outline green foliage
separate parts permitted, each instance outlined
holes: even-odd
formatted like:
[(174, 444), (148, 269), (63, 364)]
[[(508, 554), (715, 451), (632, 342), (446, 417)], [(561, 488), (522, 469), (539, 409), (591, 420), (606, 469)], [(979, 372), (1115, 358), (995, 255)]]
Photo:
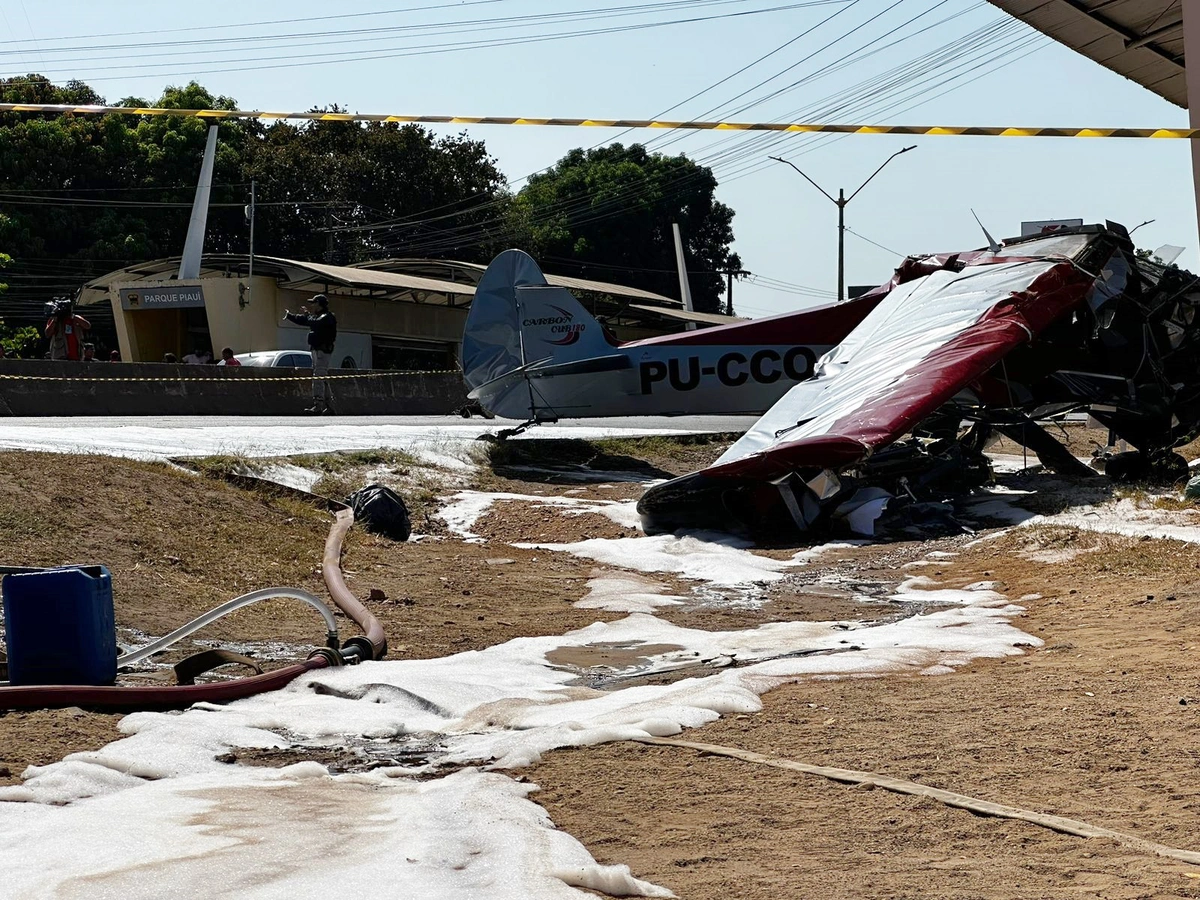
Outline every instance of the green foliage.
[[(207, 252), (246, 252), (249, 234), (243, 211), (252, 178), (257, 180), (256, 253), (323, 260), (334, 227), (332, 243), (336, 262), (385, 256), (448, 231), (478, 233), (473, 225), (491, 213), (463, 211), (499, 196), (504, 179), (482, 143), (460, 136), (440, 138), (415, 125), (323, 123), (265, 125), (255, 120), (221, 121), (206, 239)], [(56, 271), (71, 285), (135, 261), (177, 255), (182, 248), (209, 122), (201, 118), (168, 116), (0, 114), (0, 243), (14, 256), (14, 296), (32, 307), (67, 287), (43, 288), (46, 271)], [(0, 80), (0, 101), (69, 104), (103, 104), (105, 99), (80, 81), (58, 86), (39, 75)], [(234, 98), (214, 95), (194, 81), (182, 87), (168, 87), (158, 99), (123, 98), (121, 105), (190, 109), (237, 108)], [(435, 224), (372, 228), (377, 221), (418, 220), (429, 209), (438, 209)], [(485, 248), (448, 245), (432, 254), (484, 258)]]
[(30, 326), (16, 327), (8, 326), (0, 319), (0, 346), (4, 347), (6, 357), (27, 359), (38, 358), (42, 343), (42, 337), (37, 328)]
[[(248, 146), (244, 177), (257, 179), (260, 208), (255, 239), (279, 255), (302, 259), (323, 259), (332, 242), (337, 262), (366, 260), (394, 255), (425, 255), (487, 260), (486, 250), (477, 239), (477, 227), (490, 213), (470, 209), (499, 195), (504, 179), (483, 144), (461, 135), (438, 138), (420, 126), (378, 123), (315, 122), (297, 126), (282, 122), (268, 129), (263, 139)], [(429, 210), (436, 210), (434, 222), (420, 222)], [(444, 234), (464, 234), (462, 241), (443, 239)]]
[[(102, 272), (122, 262), (179, 253), (187, 227), (188, 213), (208, 125), (205, 120), (184, 117), (78, 116), (7, 114), (0, 116), (0, 192), (15, 192), (13, 198), (0, 201), (0, 241), (21, 265), (29, 260), (97, 261)], [(241, 182), (244, 145), (262, 128), (255, 122), (222, 123), (222, 137), (214, 177), (213, 203), (240, 201), (244, 191), (229, 186)], [(59, 88), (38, 75), (0, 81), (0, 96), (5, 102), (102, 103), (104, 99), (78, 81)], [(228, 251), (245, 243), (240, 210), (214, 208), (209, 216), (208, 249)], [(215, 97), (194, 82), (183, 88), (168, 88), (156, 104), (174, 108), (227, 108), (235, 105), (230, 98)]]
[[(677, 291), (671, 223), (681, 224), (697, 309), (715, 312), (725, 284), (721, 271), (741, 266), (731, 249), (733, 211), (716, 200), (713, 172), (682, 156), (653, 155), (638, 145), (572, 151), (547, 173), (535, 176), (515, 198), (483, 143), (461, 134), (441, 138), (416, 124), (317, 122), (300, 124), (231, 120), (222, 121), (205, 246), (208, 252), (246, 252), (249, 235), (243, 212), (252, 178), (257, 184), (256, 253), (348, 263), (391, 256), (445, 257), (485, 262), (497, 251), (515, 245), (530, 250), (552, 271), (626, 283), (675, 297)], [(14, 256), (12, 296), (32, 307), (94, 276), (140, 260), (177, 255), (181, 251), (209, 121), (183, 116), (0, 114), (0, 244)], [(40, 75), (0, 80), (0, 101), (98, 105), (105, 99), (81, 81), (56, 86)], [(158, 99), (123, 98), (121, 106), (151, 105), (177, 109), (237, 108), (236, 102), (194, 83), (166, 88)], [(68, 284), (48, 284), (49, 271)]]
[(715, 199), (716, 179), (710, 168), (700, 166), (683, 155), (671, 156), (649, 153), (644, 146), (615, 144), (594, 150), (573, 149), (549, 171), (532, 177), (516, 197), (508, 213), (510, 229), (523, 237), (520, 242), (553, 271), (624, 283), (671, 296), (678, 295), (672, 223), (680, 224), (696, 309), (716, 313), (726, 284), (721, 271), (740, 268), (740, 259), (731, 251), (733, 210)]

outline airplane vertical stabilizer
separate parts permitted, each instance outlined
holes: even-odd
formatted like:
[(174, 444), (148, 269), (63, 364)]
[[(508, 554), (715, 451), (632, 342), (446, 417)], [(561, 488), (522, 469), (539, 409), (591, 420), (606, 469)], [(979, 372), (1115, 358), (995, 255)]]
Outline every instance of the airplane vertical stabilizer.
[(567, 289), (549, 285), (536, 263), (529, 255), (519, 250), (507, 250), (496, 256), (477, 286), (464, 331), (462, 358), (465, 381), (473, 389), (496, 380), (513, 371), (535, 364), (556, 364), (610, 354), (614, 349), (599, 323)]

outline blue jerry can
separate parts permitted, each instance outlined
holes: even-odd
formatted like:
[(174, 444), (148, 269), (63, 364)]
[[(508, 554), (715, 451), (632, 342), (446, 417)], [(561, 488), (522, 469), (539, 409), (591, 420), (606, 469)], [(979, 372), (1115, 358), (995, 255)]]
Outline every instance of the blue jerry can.
[(115, 681), (117, 656), (111, 576), (106, 567), (95, 565), (56, 568), (4, 576), (0, 589), (3, 599), (9, 680), (12, 685), (59, 684), (109, 685)]

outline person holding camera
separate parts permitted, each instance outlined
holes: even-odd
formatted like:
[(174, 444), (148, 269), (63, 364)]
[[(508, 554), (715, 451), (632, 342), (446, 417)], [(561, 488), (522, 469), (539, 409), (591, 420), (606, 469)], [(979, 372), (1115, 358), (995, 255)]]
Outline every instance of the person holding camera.
[(78, 361), (82, 358), (83, 332), (92, 328), (88, 320), (74, 313), (72, 301), (59, 298), (46, 305), (46, 310), (49, 315), (44, 334), (50, 339), (49, 356), (50, 360), (69, 360)]
[(306, 303), (309, 313), (295, 313), (285, 310), (285, 319), (310, 329), (306, 339), (312, 355), (313, 379), (312, 387), (313, 405), (306, 412), (329, 414), (333, 412), (329, 396), (332, 392), (327, 389), (326, 379), (336, 339), (337, 327), (336, 317), (328, 310), (328, 300), (325, 294), (316, 294)]

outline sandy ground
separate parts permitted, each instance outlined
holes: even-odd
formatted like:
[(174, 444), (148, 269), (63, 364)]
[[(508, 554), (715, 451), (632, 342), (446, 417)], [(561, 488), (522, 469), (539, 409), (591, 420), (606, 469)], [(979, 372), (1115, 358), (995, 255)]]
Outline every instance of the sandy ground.
[[(952, 588), (988, 579), (1013, 600), (1030, 595), (1020, 626), (1046, 643), (1023, 656), (977, 663), (946, 676), (802, 682), (773, 690), (760, 714), (727, 718), (683, 737), (806, 762), (885, 773), (1005, 803), (1072, 817), (1193, 850), (1200, 849), (1200, 650), (1200, 548), (1175, 542), (1115, 538), (1039, 526), (970, 545), (970, 536), (877, 545), (823, 558), (743, 606), (664, 610), (664, 617), (690, 627), (722, 629), (788, 619), (886, 619), (907, 611), (854, 596), (919, 573)], [(601, 862), (628, 863), (637, 876), (667, 886), (683, 898), (868, 897), (889, 898), (1200, 897), (1200, 869), (1102, 841), (1063, 836), (1034, 826), (980, 817), (934, 803), (675, 748), (615, 744), (553, 753), (523, 774), (542, 788), (534, 797)], [(228, 597), (271, 580), (321, 592), (317, 569), (329, 516), (293, 500), (251, 493), (154, 464), (11, 453), (0, 455), (0, 519), (10, 563), (104, 562), (114, 570), (118, 623), (158, 634)], [(349, 543), (343, 567), (357, 591), (382, 590), (372, 602), (398, 656), (433, 657), (529, 635), (557, 633), (616, 615), (573, 607), (591, 578), (611, 570), (566, 555), (513, 548), (506, 542), (614, 537), (623, 530), (606, 518), (511, 504), (482, 518), (475, 529), (488, 543), (465, 543), (447, 535), (403, 545), (357, 533)], [(116, 717), (65, 710), (0, 716), (0, 783), (13, 783), (24, 767), (114, 739)], [(301, 648), (320, 640), (320, 622), (286, 602), (249, 610), (214, 627), (211, 638), (227, 642), (274, 641)], [(582, 485), (503, 466), (480, 485), (487, 489), (611, 499), (639, 495), (638, 482)], [(720, 449), (690, 447), (676, 466), (663, 447), (645, 453), (648, 476), (678, 474)], [(934, 548), (959, 554), (930, 566), (904, 568)], [(249, 761), (279, 766), (296, 760), (283, 754)], [(688, 590), (678, 579), (654, 575), (669, 590)], [(831, 572), (845, 578), (845, 590), (820, 581)], [(127, 510), (120, 497), (142, 501)]]
[[(1102, 538), (1043, 529), (1016, 532), (968, 551), (930, 573), (948, 587), (992, 579), (1012, 598), (1036, 592), (1020, 625), (1047, 643), (1024, 657), (979, 662), (950, 676), (803, 682), (768, 693), (762, 714), (725, 719), (685, 735), (690, 740), (732, 746), (803, 762), (877, 772), (1042, 812), (1065, 815), (1189, 849), (1200, 848), (1200, 747), (1200, 654), (1196, 645), (1200, 590), (1196, 588), (1197, 551), (1172, 542)], [(1031, 898), (1058, 896), (1130, 898), (1200, 896), (1198, 868), (1133, 852), (1108, 842), (1068, 837), (1029, 825), (984, 818), (921, 800), (678, 749), (621, 744), (552, 754), (530, 774), (543, 789), (538, 798), (559, 826), (578, 836), (601, 861), (627, 861), (640, 876), (662, 883), (686, 898), (848, 897)], [(1020, 554), (1062, 546), (1097, 550), (1054, 563), (1034, 563)]]

